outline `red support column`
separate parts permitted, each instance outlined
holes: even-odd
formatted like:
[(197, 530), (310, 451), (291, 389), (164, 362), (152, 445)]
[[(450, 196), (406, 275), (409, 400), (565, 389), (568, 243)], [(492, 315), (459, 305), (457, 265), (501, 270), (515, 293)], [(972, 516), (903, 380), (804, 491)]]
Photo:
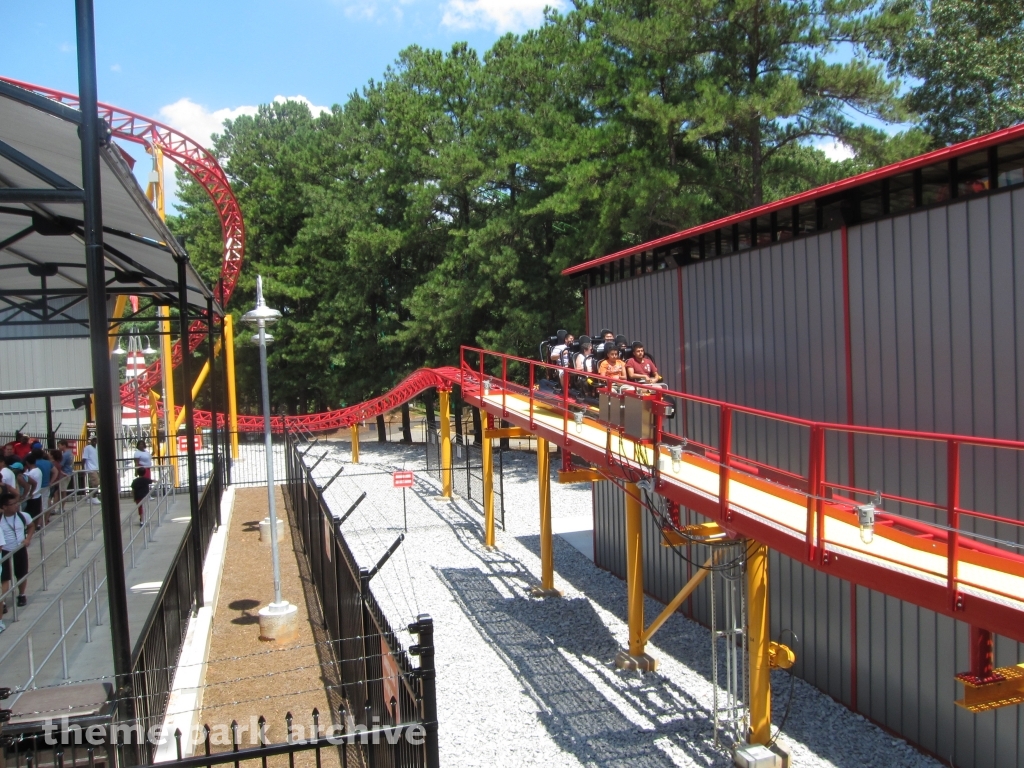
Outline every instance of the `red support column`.
[(994, 661), (992, 632), (975, 626), (969, 626), (970, 674), (980, 681), (993, 679), (993, 673)]

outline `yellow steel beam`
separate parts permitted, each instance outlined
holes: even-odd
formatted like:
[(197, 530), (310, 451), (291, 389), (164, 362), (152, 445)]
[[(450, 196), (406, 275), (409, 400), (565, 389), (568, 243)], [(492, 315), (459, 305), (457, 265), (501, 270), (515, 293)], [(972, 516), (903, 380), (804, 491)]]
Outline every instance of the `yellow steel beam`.
[(227, 399), (232, 458), (237, 460), (239, 451), (238, 420), (235, 371), (233, 320), (231, 313), (226, 313), (224, 319), (224, 333), (225, 359), (227, 378)]
[(661, 545), (667, 547), (674, 547), (694, 543), (694, 538), (709, 540), (709, 541), (727, 538), (726, 532), (717, 523), (709, 522), (685, 527), (679, 531), (665, 529), (661, 538)]
[[(128, 300), (128, 296), (123, 294), (116, 296), (113, 317), (120, 318), (123, 313)], [(117, 337), (111, 334), (117, 334), (120, 328), (120, 324), (116, 324), (109, 330), (108, 341), (108, 354), (112, 353), (117, 343)]]
[(541, 585), (530, 590), (535, 597), (560, 597), (563, 593), (554, 587), (553, 538), (551, 514), (550, 449), (548, 441), (538, 437), (537, 446), (538, 484), (539, 500), (540, 524), (541, 576)]
[(159, 397), (158, 393), (151, 388), (148, 393), (149, 407), (150, 429), (151, 445), (157, 452), (158, 457), (160, 452), (159, 443), (158, 418), (157, 416)]
[(165, 220), (165, 204), (163, 166), (162, 160), (163, 156), (162, 149), (152, 144), (147, 150), (153, 158), (153, 169), (156, 173), (156, 181), (150, 181), (147, 185), (146, 195), (148, 200), (153, 203), (161, 220)]
[(771, 713), (769, 597), (768, 586), (768, 549), (766, 545), (750, 540), (748, 544), (747, 566), (748, 648), (750, 679), (750, 730), (747, 741), (753, 744), (767, 744), (770, 739)]
[(625, 531), (627, 563), (627, 609), (629, 632), (629, 652), (631, 656), (640, 656), (644, 653), (645, 643), (643, 638), (644, 632), (643, 554), (642, 549), (642, 514), (640, 500), (640, 490), (634, 482), (625, 485)]
[(980, 682), (965, 674), (956, 676), (964, 685), (965, 698), (954, 702), (959, 706), (973, 713), (978, 713), (990, 710), (1024, 703), (1024, 663), (1012, 667), (992, 668), (993, 677), (998, 678), (990, 682)]
[(586, 469), (578, 469), (580, 470), (562, 471), (558, 471), (558, 483), (565, 484), (602, 481), (607, 479), (602, 473), (596, 470)]
[(176, 446), (175, 409), (175, 394), (172, 361), (171, 325), (169, 308), (165, 306), (157, 306), (161, 335), (161, 358), (162, 376), (166, 399), (164, 404), (166, 436), (165, 455), (170, 458), (175, 487), (179, 485), (178, 463)]
[[(193, 403), (197, 399), (204, 383), (210, 372), (211, 368), (211, 360), (207, 360), (199, 372), (192, 387), (192, 397)], [(175, 435), (184, 421), (186, 415), (184, 407), (176, 417), (173, 426)], [(216, 341), (214, 347), (214, 358), (220, 354), (221, 346), (220, 340)]]
[[(491, 430), (486, 427), (490, 426), (485, 424), (481, 451), (482, 459), (483, 491), (484, 521), (484, 545), (489, 548), (495, 547), (495, 526), (493, 480), (493, 448)], [(485, 418), (488, 423), (492, 418), (488, 413)]]
[(709, 573), (708, 569), (711, 565), (714, 556), (708, 558), (706, 562), (665, 608), (646, 630), (642, 632), (640, 640), (641, 648), (645, 645), (672, 614), (676, 612), (681, 605), (693, 592), (706, 577)]
[(442, 477), (442, 497), (451, 499), (452, 495), (452, 458), (450, 436), (451, 427), (450, 422), (451, 413), (450, 404), (450, 392), (441, 389), (439, 393), (439, 404), (441, 429), (440, 442), (440, 458)]
[(515, 438), (528, 438), (534, 435), (527, 430), (520, 427), (504, 428), (488, 429), (487, 434), (494, 439)]
[(628, 634), (629, 640), (627, 651), (618, 653), (615, 662), (617, 667), (645, 671), (653, 671), (657, 666), (657, 661), (645, 653), (643, 566), (641, 493), (636, 483), (627, 483), (624, 488), (625, 498), (625, 534), (626, 556), (627, 608)]
[(351, 460), (353, 464), (359, 464), (359, 436), (358, 432), (359, 428), (359, 424), (354, 424), (350, 427), (351, 443)]

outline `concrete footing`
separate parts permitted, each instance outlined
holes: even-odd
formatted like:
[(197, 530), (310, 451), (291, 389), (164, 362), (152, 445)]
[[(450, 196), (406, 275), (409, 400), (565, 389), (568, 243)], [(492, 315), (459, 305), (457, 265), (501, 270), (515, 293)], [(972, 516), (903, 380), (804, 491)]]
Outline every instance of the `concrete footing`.
[[(259, 522), (259, 540), (261, 544), (269, 547), (271, 542), (270, 520), (268, 516)], [(278, 516), (277, 521), (277, 535), (279, 542), (284, 537), (284, 520)]]
[(283, 600), (283, 603), (271, 603), (258, 611), (260, 634), (260, 640), (281, 643), (293, 642), (298, 637), (298, 607)]
[(615, 659), (615, 665), (618, 669), (633, 670), (644, 672), (651, 672), (656, 670), (658, 665), (657, 659), (645, 653), (638, 656), (630, 655), (626, 650), (620, 650)]

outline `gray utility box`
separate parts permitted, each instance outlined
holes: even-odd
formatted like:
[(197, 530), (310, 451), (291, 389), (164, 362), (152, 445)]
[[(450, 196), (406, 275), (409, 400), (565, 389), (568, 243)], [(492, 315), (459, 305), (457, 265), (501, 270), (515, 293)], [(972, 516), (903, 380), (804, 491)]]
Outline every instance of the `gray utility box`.
[(623, 427), (622, 402), (624, 398), (620, 395), (601, 392), (599, 395), (599, 404), (600, 418), (614, 427)]
[(625, 435), (636, 440), (653, 440), (655, 435), (654, 414), (651, 400), (627, 395), (623, 399), (623, 419), (622, 424)]

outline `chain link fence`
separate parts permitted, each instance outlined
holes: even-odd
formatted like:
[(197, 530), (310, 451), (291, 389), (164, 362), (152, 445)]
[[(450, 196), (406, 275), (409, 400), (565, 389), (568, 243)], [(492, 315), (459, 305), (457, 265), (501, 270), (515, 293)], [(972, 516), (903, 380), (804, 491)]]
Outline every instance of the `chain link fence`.
[[(483, 505), (483, 471), (481, 446), (473, 445), (470, 439), (463, 435), (455, 435), (451, 437), (452, 475), (452, 486), (454, 494)], [(493, 450), (493, 481), (495, 524), (504, 531), (504, 497), (503, 492), (504, 458), (502, 450)], [(433, 426), (426, 428), (426, 459), (427, 473), (443, 483), (440, 452), (441, 441), (440, 430)]]

